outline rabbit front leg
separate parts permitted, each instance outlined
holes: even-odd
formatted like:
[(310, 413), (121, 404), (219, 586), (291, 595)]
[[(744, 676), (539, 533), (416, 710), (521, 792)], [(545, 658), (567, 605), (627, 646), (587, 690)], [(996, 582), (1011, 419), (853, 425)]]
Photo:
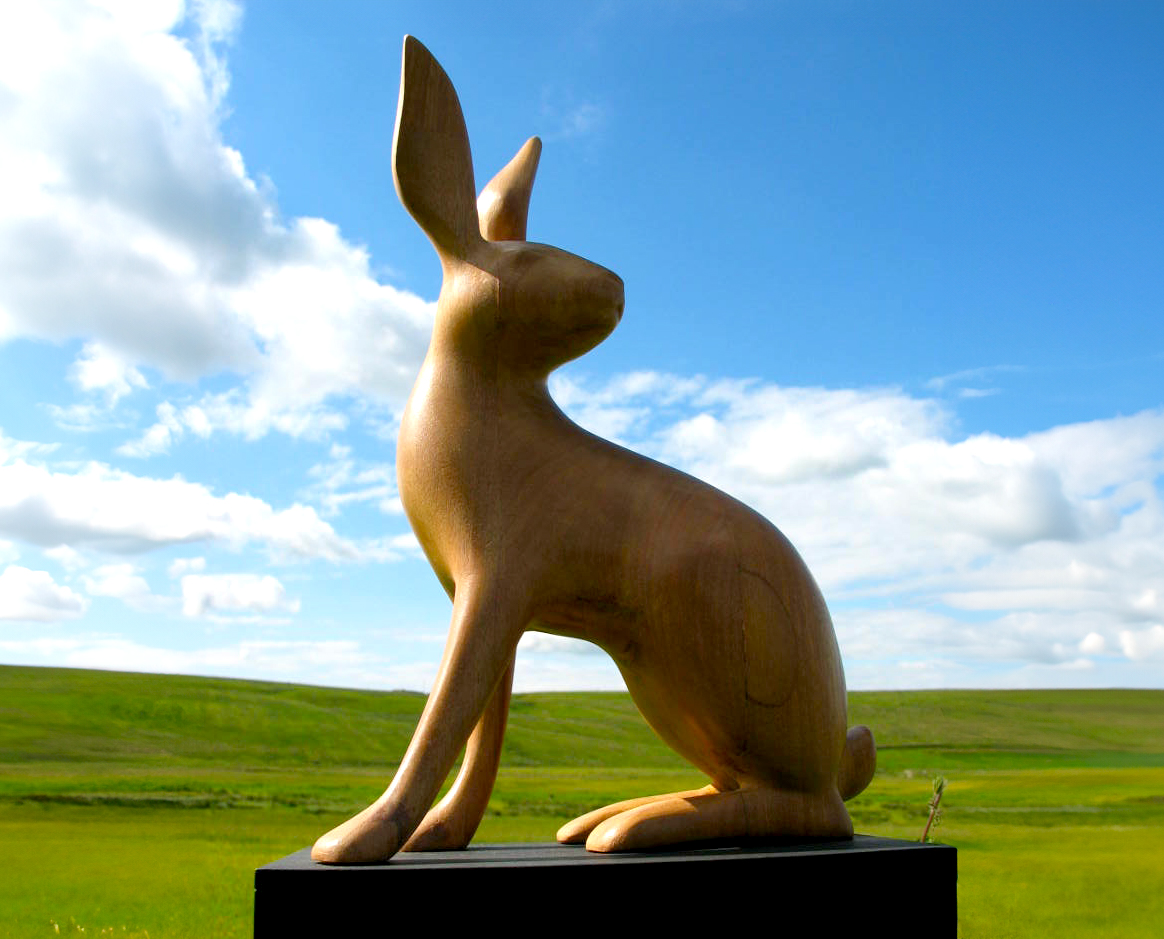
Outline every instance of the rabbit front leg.
[[(449, 635), (434, 686), (404, 758), (387, 790), (375, 803), (317, 840), (312, 850), (312, 860), (328, 863), (364, 863), (387, 860), (409, 840), (424, 816), (512, 660), (525, 623), (518, 605), (497, 591), (478, 588), (474, 582), (457, 586)], [(499, 580), (479, 579), (494, 585)]]
[(498, 771), (512, 688), (515, 661), (511, 658), (508, 668), (494, 692), (485, 711), (470, 736), (461, 769), (453, 786), (442, 800), (428, 812), (418, 829), (401, 850), (411, 851), (455, 850), (465, 847), (471, 840), (485, 813)]

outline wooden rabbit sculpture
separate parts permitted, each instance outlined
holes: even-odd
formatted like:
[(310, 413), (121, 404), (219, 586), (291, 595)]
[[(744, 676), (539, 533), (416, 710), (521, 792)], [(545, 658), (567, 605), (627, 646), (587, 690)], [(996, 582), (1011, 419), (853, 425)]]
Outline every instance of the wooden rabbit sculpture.
[[(397, 452), (399, 490), (415, 534), (454, 604), (450, 629), (438, 675), (414, 736), (390, 786), (373, 805), (316, 841), (312, 858), (331, 863), (382, 861), (400, 850), (452, 849), (467, 845), (484, 813), (497, 771), (518, 641), (527, 629), (590, 640), (613, 656), (643, 717), (666, 742), (711, 778), (707, 788), (631, 800), (594, 811), (561, 828), (557, 839), (600, 851), (624, 851), (712, 839), (800, 836), (849, 837), (853, 829), (843, 801), (861, 791), (872, 777), (876, 757), (871, 733), (861, 726), (846, 733), (846, 689), (833, 627), (820, 591), (799, 555), (779, 531), (753, 510), (703, 482), (601, 439), (572, 424), (547, 393), (547, 374), (601, 342), (622, 318), (624, 285), (616, 274), (562, 250), (524, 241), (528, 204), (541, 146), (533, 137), (475, 200), (469, 142), (458, 98), (441, 66), (417, 40), (406, 37), (392, 162), (398, 196), (436, 247), (444, 273), (432, 340), (402, 421)], [(437, 806), (429, 808), (462, 748), (467, 752), (455, 785)]]

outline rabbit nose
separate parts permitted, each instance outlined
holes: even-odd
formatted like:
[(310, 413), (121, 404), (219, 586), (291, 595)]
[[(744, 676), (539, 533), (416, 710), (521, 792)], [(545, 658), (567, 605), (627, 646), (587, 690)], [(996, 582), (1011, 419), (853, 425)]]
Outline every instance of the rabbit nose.
[(612, 284), (612, 305), (620, 321), (624, 310), (625, 301), (624, 288), (622, 280), (615, 275)]

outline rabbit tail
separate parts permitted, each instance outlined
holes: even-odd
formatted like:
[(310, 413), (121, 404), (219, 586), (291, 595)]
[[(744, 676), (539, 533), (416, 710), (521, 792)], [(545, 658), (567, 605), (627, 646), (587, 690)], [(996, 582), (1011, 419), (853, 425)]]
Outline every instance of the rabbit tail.
[(876, 748), (872, 732), (864, 724), (848, 729), (838, 780), (838, 789), (843, 800), (847, 801), (862, 792), (872, 779), (876, 765)]

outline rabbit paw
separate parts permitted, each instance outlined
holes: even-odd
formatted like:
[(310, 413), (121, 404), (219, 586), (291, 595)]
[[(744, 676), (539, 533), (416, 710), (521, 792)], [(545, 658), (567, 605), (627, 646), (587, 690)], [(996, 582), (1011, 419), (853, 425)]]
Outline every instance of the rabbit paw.
[(319, 838), (312, 848), (311, 856), (314, 861), (330, 864), (350, 864), (369, 863), (387, 860), (399, 850), (401, 840), (398, 826), (379, 804), (374, 804)]

